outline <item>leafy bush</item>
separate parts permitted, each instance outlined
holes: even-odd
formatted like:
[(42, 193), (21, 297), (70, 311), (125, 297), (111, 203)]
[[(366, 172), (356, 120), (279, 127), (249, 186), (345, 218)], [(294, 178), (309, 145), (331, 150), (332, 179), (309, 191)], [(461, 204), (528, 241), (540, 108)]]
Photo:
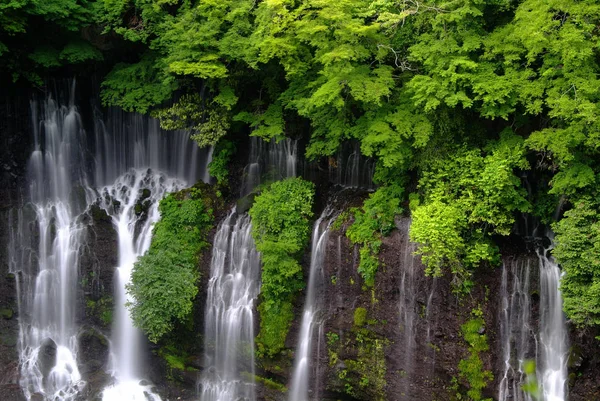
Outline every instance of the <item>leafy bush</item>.
[(412, 220), (410, 232), (411, 240), (418, 244), (417, 252), (422, 255), (429, 274), (439, 276), (443, 274), (443, 267), (449, 267), (454, 276), (454, 289), (468, 286), (471, 268), (484, 261), (494, 263), (499, 261), (497, 248), (491, 241), (491, 235), (508, 235), (514, 223), (515, 211), (528, 212), (531, 208), (520, 180), (513, 172), (518, 168), (525, 169), (529, 167), (526, 160), (523, 140), (506, 130), (499, 141), (490, 143), (486, 149), (460, 147), (447, 150), (447, 155), (441, 158), (437, 156), (428, 161), (419, 183), (422, 201), (413, 195), (411, 200)]
[(575, 202), (572, 209), (566, 212), (564, 218), (553, 225), (556, 235), (556, 245), (553, 252), (565, 273), (561, 280), (561, 291), (564, 301), (563, 308), (570, 319), (578, 326), (587, 326), (600, 325), (600, 260), (598, 256), (600, 252), (600, 205), (597, 201), (598, 197), (585, 196)]
[(252, 233), (257, 249), (261, 254), (263, 267), (262, 272), (261, 301), (259, 307), (261, 326), (257, 340), (258, 352), (264, 355), (273, 356), (282, 350), (293, 316), (292, 299), (304, 286), (302, 270), (298, 260), (310, 237), (310, 228), (309, 219), (313, 214), (311, 210), (314, 193), (314, 185), (299, 178), (290, 178), (272, 184), (258, 196), (249, 212), (253, 223)]
[(213, 151), (213, 157), (208, 166), (210, 175), (216, 179), (218, 186), (223, 187), (228, 184), (229, 169), (228, 166), (231, 157), (235, 152), (235, 146), (233, 142), (226, 140), (220, 140)]
[(152, 342), (156, 342), (173, 329), (176, 321), (183, 322), (188, 319), (192, 311), (192, 302), (198, 291), (196, 284), (199, 278), (197, 266), (200, 251), (208, 246), (205, 237), (213, 222), (212, 210), (207, 199), (203, 199), (201, 189), (195, 187), (177, 193), (168, 195), (160, 203), (161, 220), (155, 224), (150, 249), (135, 264), (127, 290), (134, 300), (128, 304), (135, 325), (144, 331)]
[(394, 220), (395, 216), (401, 213), (400, 203), (403, 190), (400, 186), (394, 185), (389, 185), (381, 187), (369, 196), (360, 209), (354, 209), (354, 222), (348, 229), (346, 233), (347, 237), (353, 242), (361, 245), (360, 254), (360, 263), (358, 269), (364, 279), (367, 286), (374, 286), (375, 275), (379, 266), (378, 256), (381, 244), (381, 238), (389, 233), (394, 227)]

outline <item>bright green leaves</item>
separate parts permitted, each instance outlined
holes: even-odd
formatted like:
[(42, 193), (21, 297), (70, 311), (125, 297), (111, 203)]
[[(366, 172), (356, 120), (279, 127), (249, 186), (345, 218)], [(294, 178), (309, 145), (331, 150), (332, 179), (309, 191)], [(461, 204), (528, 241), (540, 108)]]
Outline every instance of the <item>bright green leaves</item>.
[(235, 104), (237, 98), (230, 87), (224, 87), (218, 95), (214, 96), (212, 102), (201, 98), (200, 95), (184, 95), (174, 104), (170, 107), (153, 112), (153, 116), (159, 119), (161, 127), (168, 130), (174, 130), (179, 129), (192, 131), (191, 138), (201, 147), (214, 146), (226, 135), (229, 128), (230, 120), (229, 110)]
[(203, 194), (199, 188), (194, 187), (175, 194), (170, 194), (160, 202), (161, 220), (155, 225), (150, 249), (136, 263), (132, 272), (131, 284), (126, 287), (133, 300), (128, 306), (135, 325), (144, 331), (152, 342), (157, 342), (174, 328), (177, 322), (184, 323), (191, 315), (194, 299), (198, 291), (197, 282), (199, 276), (197, 265), (200, 251), (209, 245), (206, 242), (206, 234), (214, 222), (207, 194)]
[(314, 194), (314, 184), (299, 178), (290, 178), (272, 184), (257, 197), (249, 212), (252, 219), (252, 233), (257, 249), (261, 254), (262, 265), (261, 288), (261, 301), (258, 307), (261, 319), (260, 333), (257, 338), (258, 352), (265, 356), (274, 356), (284, 348), (285, 341), (293, 316), (292, 301), (299, 290), (304, 287), (302, 269), (297, 260), (307, 244), (310, 236), (310, 227), (309, 220), (312, 216), (312, 206)]
[(562, 277), (560, 287), (564, 302), (563, 307), (568, 317), (578, 326), (600, 326), (600, 204), (596, 193), (595, 197), (584, 196), (574, 202), (573, 208), (565, 213), (563, 219), (553, 225), (556, 236), (555, 240), (556, 244), (553, 253), (565, 273)]
[(360, 262), (358, 270), (365, 281), (365, 284), (370, 287), (374, 286), (375, 275), (379, 266), (378, 256), (381, 244), (381, 238), (387, 235), (395, 226), (395, 217), (402, 212), (400, 205), (403, 194), (403, 188), (397, 185), (382, 186), (375, 192), (371, 194), (360, 209), (357, 208), (353, 210), (354, 216), (354, 221), (351, 226), (347, 229), (346, 235), (352, 242), (360, 245)]
[(484, 261), (494, 263), (497, 259), (497, 249), (492, 244), (490, 238), (491, 234), (508, 235), (514, 222), (514, 212), (526, 212), (530, 210), (525, 191), (521, 187), (520, 180), (514, 173), (514, 169), (528, 169), (528, 164), (524, 158), (525, 150), (523, 140), (506, 131), (499, 141), (490, 144), (485, 151), (479, 149), (449, 148), (446, 156), (431, 160), (423, 172), (419, 184), (419, 190), (423, 195), (422, 202), (414, 198), (411, 204), (413, 219), (410, 233), (411, 239), (419, 245), (417, 252), (421, 254), (430, 274), (443, 275), (443, 266), (448, 266), (455, 277), (455, 284), (462, 285), (469, 276), (468, 268), (474, 267)]
[(127, 111), (147, 112), (153, 106), (161, 103), (171, 98), (173, 92), (177, 87), (177, 83), (172, 77), (165, 75), (164, 70), (160, 68), (160, 64), (153, 54), (148, 53), (137, 64), (117, 64), (106, 77), (102, 84), (103, 90), (100, 94), (104, 105), (116, 105)]
[[(485, 330), (485, 322), (483, 318), (483, 311), (479, 308), (472, 310), (472, 317), (460, 327), (465, 341), (469, 346), (469, 356), (461, 360), (458, 365), (459, 371), (459, 377), (468, 387), (466, 394), (468, 400), (475, 401), (482, 401), (482, 391), (493, 379), (493, 375), (491, 371), (485, 370), (480, 354), (489, 350), (488, 340), (486, 334), (482, 334)], [(491, 399), (486, 399), (483, 401), (491, 401)]]

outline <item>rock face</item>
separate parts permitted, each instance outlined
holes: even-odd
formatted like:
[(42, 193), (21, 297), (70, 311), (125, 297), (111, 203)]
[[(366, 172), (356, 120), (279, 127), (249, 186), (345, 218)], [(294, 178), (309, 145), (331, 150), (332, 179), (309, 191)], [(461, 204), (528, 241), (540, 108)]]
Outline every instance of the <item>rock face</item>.
[(22, 392), (18, 384), (19, 376), (17, 344), (18, 338), (18, 316), (16, 283), (17, 277), (9, 272), (8, 248), (9, 238), (9, 216), (11, 209), (19, 205), (22, 200), (22, 186), (26, 162), (30, 149), (30, 133), (29, 108), (26, 91), (19, 96), (7, 94), (0, 96), (0, 399), (7, 401), (19, 401), (24, 399)]

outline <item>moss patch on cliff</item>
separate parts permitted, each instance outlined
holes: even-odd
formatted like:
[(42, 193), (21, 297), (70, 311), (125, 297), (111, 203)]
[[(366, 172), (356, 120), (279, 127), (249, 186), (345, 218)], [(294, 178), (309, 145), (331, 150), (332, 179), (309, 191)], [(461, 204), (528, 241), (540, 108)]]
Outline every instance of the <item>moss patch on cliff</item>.
[(309, 240), (310, 232), (309, 220), (313, 214), (311, 210), (314, 193), (314, 184), (299, 178), (292, 178), (270, 184), (255, 200), (249, 212), (253, 223), (252, 233), (257, 249), (262, 255), (262, 282), (259, 309), (260, 317), (260, 331), (256, 341), (259, 355), (273, 357), (284, 349), (286, 339), (293, 316), (292, 302), (295, 296), (304, 286), (302, 269), (298, 261)]
[(347, 339), (343, 341), (339, 334), (332, 332), (327, 332), (327, 347), (329, 359), (329, 364), (334, 373), (326, 385), (329, 390), (343, 393), (354, 398), (381, 401), (386, 399), (386, 389), (387, 383), (385, 378), (387, 370), (384, 350), (389, 344), (389, 340), (383, 338), (373, 331), (366, 319), (367, 311), (363, 308), (357, 308), (355, 312), (355, 324)]

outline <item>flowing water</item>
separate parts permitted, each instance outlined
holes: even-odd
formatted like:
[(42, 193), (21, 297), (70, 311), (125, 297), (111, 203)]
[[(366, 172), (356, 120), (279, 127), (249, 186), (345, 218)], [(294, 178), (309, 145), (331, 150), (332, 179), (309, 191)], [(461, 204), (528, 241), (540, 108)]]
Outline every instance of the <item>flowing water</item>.
[[(187, 186), (185, 182), (167, 177), (150, 169), (140, 170), (133, 169), (117, 179), (113, 185), (105, 187), (100, 191), (101, 204), (111, 216), (117, 231), (119, 242), (118, 246), (119, 260), (115, 275), (115, 318), (111, 346), (110, 370), (117, 383), (103, 392), (103, 401), (145, 401), (147, 396), (152, 400), (159, 401), (159, 397), (151, 392), (148, 386), (140, 384), (143, 376), (140, 368), (143, 357), (141, 346), (143, 335), (133, 324), (125, 304), (133, 301), (126, 291), (126, 285), (130, 282), (132, 270), (137, 259), (147, 251), (150, 246), (153, 225), (161, 218), (158, 209), (159, 201), (169, 192), (174, 192)], [(146, 213), (136, 213), (136, 206), (144, 202), (149, 206)]]
[[(309, 387), (318, 390), (318, 384), (310, 385), (311, 373), (315, 372), (318, 366), (313, 359), (313, 341), (316, 330), (319, 339), (323, 335), (321, 315), (322, 301), (324, 278), (324, 264), (329, 234), (329, 227), (332, 220), (327, 224), (322, 224), (328, 217), (330, 210), (326, 209), (314, 225), (311, 246), (311, 259), (309, 277), (306, 299), (303, 313), (298, 346), (295, 355), (295, 362), (289, 395), (289, 401), (306, 401), (310, 399), (318, 399), (317, 394), (309, 394)], [(319, 378), (318, 372), (313, 377), (316, 382)], [(321, 351), (318, 348), (316, 355)]]
[(18, 284), (20, 338), (19, 345), (21, 369), (21, 385), (28, 400), (35, 393), (57, 400), (70, 400), (84, 385), (76, 362), (77, 357), (76, 292), (79, 254), (85, 238), (85, 227), (78, 218), (85, 204), (85, 189), (87, 185), (82, 168), (85, 157), (82, 147), (86, 140), (78, 111), (74, 104), (62, 105), (49, 98), (40, 108), (35, 101), (31, 104), (34, 133), (34, 149), (30, 157), (27, 170), (30, 203), (19, 211), (17, 221), (13, 222), (17, 227), (11, 236), (11, 271), (19, 276)]
[(567, 397), (567, 383), (568, 373), (567, 369), (568, 355), (568, 337), (566, 327), (566, 319), (562, 309), (562, 299), (559, 287), (561, 271), (558, 265), (549, 254), (551, 248), (538, 251), (540, 279), (540, 329), (539, 340), (540, 356), (538, 364), (538, 374), (540, 386), (544, 401), (564, 401)]
[(243, 197), (249, 194), (262, 183), (270, 182), (280, 180), (289, 177), (295, 177), (297, 173), (297, 141), (287, 138), (277, 142), (273, 139), (269, 143), (258, 137), (250, 137), (250, 150), (248, 163), (244, 170), (242, 186), (240, 196)]
[(206, 366), (208, 366), (199, 384), (202, 401), (255, 400), (254, 377), (254, 319), (253, 314), (254, 304), (259, 292), (260, 266), (260, 257), (255, 248), (251, 233), (251, 222), (248, 215), (237, 216), (233, 210), (220, 225), (214, 240), (211, 264), (211, 273), (208, 290), (205, 319)]
[(531, 283), (535, 272), (533, 268), (534, 262), (527, 260), (510, 260), (504, 262), (501, 288), (502, 304), (500, 319), (501, 324), (500, 328), (503, 362), (502, 376), (499, 388), (499, 401), (532, 401), (532, 396), (523, 392), (522, 385), (527, 379), (525, 372), (525, 364), (529, 361), (536, 361), (536, 378), (540, 401), (566, 401), (568, 392), (567, 385), (568, 339), (565, 316), (562, 310), (562, 298), (559, 290), (560, 268), (549, 254), (551, 248), (544, 249), (538, 248), (537, 253), (539, 288), (539, 327), (534, 326), (532, 312), (532, 292)]
[[(255, 248), (251, 233), (251, 218), (246, 214), (237, 214), (235, 207), (220, 225), (215, 237), (211, 262), (211, 275), (209, 280), (205, 314), (205, 369), (198, 383), (198, 391), (202, 401), (252, 401), (256, 400), (254, 377), (254, 339), (255, 333), (253, 312), (260, 287), (260, 256)], [(264, 142), (261, 138), (251, 137), (249, 160), (244, 172), (241, 196), (249, 194), (262, 183), (296, 176), (297, 156), (297, 143), (289, 138), (278, 142)]]
[[(68, 101), (63, 103), (50, 96), (39, 104), (33, 100), (31, 105), (34, 147), (28, 163), (27, 175), (28, 191), (23, 207), (10, 213), (9, 269), (18, 277), (17, 283), (19, 315), (19, 346), (21, 370), (21, 386), (27, 399), (34, 397), (57, 401), (72, 400), (85, 385), (77, 363), (80, 308), (79, 258), (86, 244), (88, 227), (84, 215), (91, 204), (98, 202), (109, 211), (119, 235), (119, 263), (117, 274), (115, 323), (111, 344), (111, 368), (118, 386), (106, 390), (105, 400), (145, 400), (143, 389), (128, 395), (116, 389), (122, 384), (137, 380), (141, 364), (140, 337), (133, 328), (124, 304), (126, 297), (124, 288), (135, 260), (149, 246), (152, 223), (158, 220), (157, 203), (165, 193), (194, 183), (204, 172), (206, 158), (185, 132), (163, 133), (156, 121), (147, 117), (110, 110), (106, 117), (97, 115), (92, 136), (87, 134), (75, 100), (75, 83), (69, 89)], [(142, 197), (149, 211), (143, 217), (135, 213), (135, 204)]]

